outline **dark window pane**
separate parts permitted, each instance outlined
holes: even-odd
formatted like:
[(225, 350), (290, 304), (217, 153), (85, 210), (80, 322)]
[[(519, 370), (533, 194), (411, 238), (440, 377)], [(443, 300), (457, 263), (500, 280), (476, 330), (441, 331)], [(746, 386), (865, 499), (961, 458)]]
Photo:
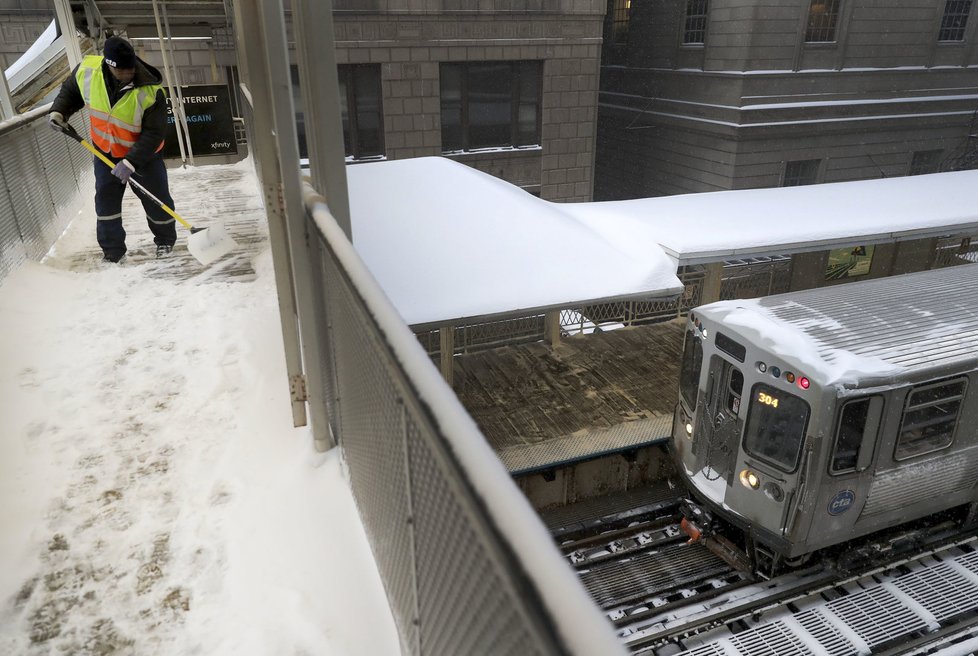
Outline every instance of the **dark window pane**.
[(783, 182), (782, 186), (787, 187), (814, 184), (817, 182), (818, 171), (820, 160), (816, 159), (812, 160), (802, 160), (786, 162)]
[(760, 383), (753, 387), (749, 408), (744, 443), (745, 450), (750, 454), (769, 461), (786, 471), (793, 471), (797, 465), (809, 416), (809, 406), (802, 399), (776, 388)]
[(498, 62), (496, 63), (470, 63), (468, 72), (469, 92), (468, 96), (469, 148), (473, 149), (499, 146), (512, 145), (511, 134), (513, 91), (512, 67), (509, 63)]
[(628, 28), (630, 8), (632, 0), (613, 0), (612, 29), (612, 41), (613, 45), (623, 45), (627, 43)]
[(463, 136), (462, 107), (462, 81), (463, 67), (459, 64), (442, 64), (440, 71), (441, 116), (442, 134), (442, 149), (448, 151), (464, 149)]
[(695, 410), (696, 406), (698, 387), (703, 357), (702, 340), (691, 330), (686, 333), (685, 342), (680, 374), (680, 391), (687, 405), (691, 410)]
[(939, 35), (939, 41), (963, 41), (972, 4), (972, 0), (947, 0), (945, 4)]
[(293, 100), (299, 154), (300, 158), (308, 158), (308, 152), (305, 131), (303, 102), (300, 89), (298, 67), (294, 65), (290, 66), (291, 85)]
[(836, 38), (836, 29), (839, 12), (839, 0), (811, 0), (809, 10), (806, 34), (806, 42), (833, 42)]
[(929, 150), (927, 151), (918, 151), (914, 152), (912, 158), (908, 174), (915, 175), (934, 173), (939, 171), (942, 160), (943, 150)]
[(375, 156), (383, 154), (383, 132), (381, 104), (381, 91), (380, 70), (379, 66), (359, 66), (355, 68), (356, 78), (355, 82), (356, 96), (357, 134), (359, 151), (357, 157), (364, 157)]
[(831, 467), (831, 472), (838, 472), (855, 470), (863, 438), (870, 405), (870, 398), (847, 403), (844, 407), (841, 416), (839, 425), (836, 445)]
[(899, 460), (935, 451), (947, 447), (952, 441), (966, 386), (964, 379), (932, 385), (912, 391), (908, 398), (894, 457)]
[(456, 64), (442, 64), (440, 68), (442, 135), (442, 151), (447, 152), (485, 148), (538, 145), (540, 141), (540, 119), (542, 87), (542, 67), (540, 62), (469, 62)]
[(347, 93), (347, 83), (346, 76), (341, 74), (339, 78), (340, 104), (343, 133), (345, 152), (346, 156), (353, 156), (353, 147), (351, 140), (350, 126), (349, 124), (350, 120), (348, 108), (349, 100)]
[(683, 35), (683, 44), (703, 44), (705, 41), (705, 35), (707, 22), (708, 6), (708, 0), (687, 0), (686, 4), (685, 19)]

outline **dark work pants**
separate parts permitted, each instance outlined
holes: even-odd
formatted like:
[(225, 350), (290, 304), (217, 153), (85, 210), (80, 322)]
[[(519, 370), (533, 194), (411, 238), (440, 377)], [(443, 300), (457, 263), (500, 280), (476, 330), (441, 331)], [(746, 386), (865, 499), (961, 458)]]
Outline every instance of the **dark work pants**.
[[(107, 259), (116, 261), (126, 253), (125, 232), (122, 219), (122, 201), (126, 186), (111, 173), (111, 169), (98, 158), (94, 158), (96, 190), (95, 201), (97, 220), (97, 240)], [(151, 199), (133, 187), (133, 191), (140, 199), (146, 214), (148, 225), (154, 236), (154, 242), (158, 245), (173, 245), (176, 240), (175, 220)], [(168, 189), (168, 177), (163, 159), (157, 156), (142, 166), (131, 177), (172, 209), (174, 205)]]

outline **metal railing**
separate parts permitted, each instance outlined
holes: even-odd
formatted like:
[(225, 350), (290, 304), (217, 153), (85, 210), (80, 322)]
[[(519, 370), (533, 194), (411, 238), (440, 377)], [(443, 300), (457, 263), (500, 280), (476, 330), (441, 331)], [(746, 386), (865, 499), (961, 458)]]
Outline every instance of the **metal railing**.
[[(69, 210), (79, 191), (93, 187), (92, 158), (82, 149), (71, 144), (68, 138), (47, 128), (45, 116), (50, 109), (49, 104), (0, 123), (0, 282), (26, 260), (41, 260), (64, 229), (71, 217)], [(70, 120), (76, 129), (82, 130), (85, 120), (80, 111)]]
[[(288, 68), (289, 59), (281, 0), (240, 0), (234, 3), (236, 39), (249, 140), (265, 201), (294, 403), (306, 402), (317, 446), (337, 443), (347, 464), (353, 493), (382, 578), (404, 651), (413, 654), (622, 654), (612, 630), (554, 544), (543, 524), (353, 248), (348, 223), (339, 219), (345, 208), (343, 154), (335, 75), (330, 2), (292, 0), (295, 41), (310, 147), (310, 172), (316, 182), (301, 185)], [(317, 25), (316, 34), (307, 39), (303, 26)]]

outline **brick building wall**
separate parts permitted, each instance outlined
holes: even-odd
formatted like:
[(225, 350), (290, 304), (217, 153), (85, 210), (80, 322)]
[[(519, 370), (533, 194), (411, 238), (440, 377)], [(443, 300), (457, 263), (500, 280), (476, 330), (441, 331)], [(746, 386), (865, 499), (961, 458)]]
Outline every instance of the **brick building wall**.
[(385, 157), (391, 159), (443, 154), (440, 88), (440, 69), (444, 62), (542, 61), (542, 94), (539, 147), (489, 149), (484, 151), (446, 153), (451, 158), (509, 181), (550, 200), (569, 201), (590, 200), (592, 193), (599, 63), (604, 0), (489, 0), (478, 3), (478, 10), (465, 9), (473, 4), (440, 0), (378, 0), (374, 2), (335, 2), (334, 7), (338, 64), (379, 64), (381, 72)]

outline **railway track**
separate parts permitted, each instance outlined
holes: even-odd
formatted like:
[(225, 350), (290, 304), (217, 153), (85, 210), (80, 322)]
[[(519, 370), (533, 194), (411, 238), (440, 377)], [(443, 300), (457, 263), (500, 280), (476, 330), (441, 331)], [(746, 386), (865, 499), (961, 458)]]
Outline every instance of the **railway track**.
[(677, 525), (678, 498), (663, 498), (636, 508), (562, 526), (551, 525), (551, 530), (564, 554), (629, 651), (646, 656), (685, 654), (692, 656), (851, 654), (926, 654), (978, 640), (978, 537), (962, 535), (944, 544), (856, 572), (843, 572), (820, 563), (767, 580), (736, 570), (699, 543), (689, 544)]

